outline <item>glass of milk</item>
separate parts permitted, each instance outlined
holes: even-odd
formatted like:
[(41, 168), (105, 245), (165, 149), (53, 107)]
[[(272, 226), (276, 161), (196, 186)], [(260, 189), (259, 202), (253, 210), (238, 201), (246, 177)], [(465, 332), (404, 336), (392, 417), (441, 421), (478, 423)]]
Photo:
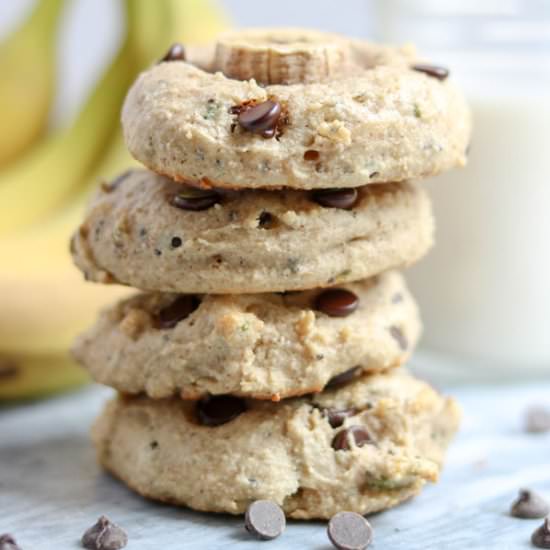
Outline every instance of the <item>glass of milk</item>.
[(550, 2), (543, 0), (380, 0), (376, 3), (378, 38), (392, 43), (415, 42), (427, 59), (451, 69), (451, 77), (465, 92), (472, 108), (474, 127), (467, 167), (423, 182), (432, 194), (436, 219), (436, 246), (427, 258), (409, 271), (409, 282), (420, 304), (425, 324), (423, 347), (416, 362), (433, 360), (434, 368), (457, 368), (457, 377), (501, 379), (505, 377), (550, 374)]

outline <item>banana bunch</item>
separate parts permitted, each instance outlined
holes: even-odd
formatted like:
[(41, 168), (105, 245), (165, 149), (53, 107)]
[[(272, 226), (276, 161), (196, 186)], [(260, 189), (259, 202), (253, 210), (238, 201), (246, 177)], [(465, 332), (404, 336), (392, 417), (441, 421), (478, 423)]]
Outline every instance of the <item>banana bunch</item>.
[(28, 21), (0, 47), (0, 121), (11, 130), (0, 137), (0, 401), (36, 397), (78, 385), (87, 380), (85, 373), (71, 361), (68, 349), (75, 335), (93, 322), (99, 308), (126, 293), (126, 289), (86, 284), (71, 262), (68, 243), (71, 235), (81, 219), (87, 198), (97, 185), (135, 164), (124, 146), (119, 125), (119, 114), (126, 91), (139, 72), (161, 57), (173, 42), (208, 42), (227, 25), (214, 0), (125, 0), (126, 28), (121, 47), (73, 122), (67, 126), (47, 132), (47, 127), (56, 74), (55, 53), (55, 36), (64, 0), (40, 0)]

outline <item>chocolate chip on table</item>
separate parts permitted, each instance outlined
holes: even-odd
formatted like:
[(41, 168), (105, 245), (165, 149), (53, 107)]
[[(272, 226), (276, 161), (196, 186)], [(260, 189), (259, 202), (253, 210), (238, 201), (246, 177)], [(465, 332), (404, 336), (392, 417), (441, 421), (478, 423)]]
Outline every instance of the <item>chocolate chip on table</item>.
[(354, 425), (338, 432), (334, 437), (331, 445), (336, 450), (351, 450), (350, 439), (352, 439), (357, 447), (361, 447), (372, 441), (370, 434), (364, 426), (358, 425)]
[(535, 405), (528, 408), (525, 414), (525, 431), (529, 433), (545, 433), (550, 431), (550, 409), (539, 405)]
[(186, 58), (185, 53), (185, 49), (181, 43), (174, 43), (169, 49), (163, 58), (158, 63), (164, 62), (179, 61), (185, 61)]
[(245, 513), (245, 529), (260, 540), (270, 540), (276, 538), (282, 534), (286, 525), (286, 519), (283, 511), (275, 502), (268, 500), (259, 500), (250, 504)]
[(540, 519), (546, 517), (550, 512), (550, 506), (546, 500), (536, 493), (528, 489), (521, 489), (519, 492), (518, 497), (513, 503), (510, 510), (510, 515), (517, 518), (528, 519)]
[(408, 341), (400, 328), (396, 326), (391, 326), (389, 330), (391, 335), (396, 341), (402, 351), (407, 350), (408, 346)]
[(315, 309), (324, 313), (332, 317), (346, 317), (355, 311), (359, 304), (359, 299), (354, 293), (348, 290), (339, 288), (331, 288), (320, 293), (317, 297), (315, 305)]
[(216, 191), (210, 190), (198, 190), (188, 190), (172, 195), (169, 200), (170, 204), (175, 207), (183, 210), (196, 211), (202, 211), (210, 208), (221, 201), (221, 196)]
[(318, 190), (312, 193), (313, 200), (322, 206), (340, 209), (350, 209), (356, 204), (358, 196), (357, 188), (346, 188), (334, 189), (326, 189)]
[(547, 517), (542, 525), (534, 531), (531, 538), (532, 544), (536, 547), (546, 549), (550, 549), (550, 517)]
[(238, 122), (243, 129), (253, 133), (260, 134), (267, 138), (274, 137), (278, 120), (282, 110), (279, 102), (268, 100), (261, 103), (245, 108), (239, 112), (237, 118)]
[(197, 412), (200, 422), (204, 425), (212, 427), (221, 425), (231, 421), (242, 413), (246, 411), (246, 404), (244, 400), (238, 397), (229, 395), (220, 395), (216, 396), (211, 396), (200, 400), (197, 404)]
[(342, 426), (346, 418), (350, 417), (356, 414), (356, 410), (352, 408), (348, 409), (344, 409), (340, 410), (334, 409), (329, 409), (325, 410), (325, 414), (329, 423), (333, 429)]
[(101, 516), (96, 523), (85, 532), (81, 540), (83, 547), (92, 550), (118, 550), (125, 547), (128, 541), (128, 537), (125, 531), (117, 525), (112, 522), (105, 516)]
[(329, 381), (326, 385), (327, 388), (336, 387), (347, 383), (351, 381), (356, 375), (360, 368), (358, 365), (333, 377)]
[(16, 542), (14, 538), (9, 534), (1, 534), (0, 537), (0, 550), (21, 550), (21, 548)]
[(199, 300), (194, 295), (182, 295), (175, 299), (172, 303), (161, 310), (157, 316), (157, 326), (161, 329), (169, 329), (174, 327), (182, 320), (189, 316), (200, 304)]
[(362, 516), (359, 513), (343, 511), (338, 513), (331, 518), (328, 525), (327, 532), (328, 537), (337, 550), (365, 550), (373, 540), (373, 530), (369, 522)]
[(449, 70), (443, 67), (419, 63), (421, 64), (416, 64), (411, 67), (414, 70), (435, 78), (442, 81), (446, 79), (449, 75)]

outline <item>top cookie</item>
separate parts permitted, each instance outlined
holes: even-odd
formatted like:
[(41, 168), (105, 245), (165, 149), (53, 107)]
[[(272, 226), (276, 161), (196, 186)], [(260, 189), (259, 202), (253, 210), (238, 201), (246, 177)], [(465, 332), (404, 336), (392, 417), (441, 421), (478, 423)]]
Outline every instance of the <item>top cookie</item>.
[(141, 74), (127, 96), (122, 115), (124, 135), (130, 152), (150, 169), (176, 180), (207, 186), (242, 188), (271, 188), (290, 187), (302, 189), (361, 186), (368, 183), (396, 181), (433, 175), (464, 163), (470, 132), (470, 115), (464, 98), (446, 78), (446, 71), (419, 64), (412, 47), (391, 48), (310, 31), (251, 31), (222, 37), (215, 48), (187, 53), (187, 61), (167, 59)]

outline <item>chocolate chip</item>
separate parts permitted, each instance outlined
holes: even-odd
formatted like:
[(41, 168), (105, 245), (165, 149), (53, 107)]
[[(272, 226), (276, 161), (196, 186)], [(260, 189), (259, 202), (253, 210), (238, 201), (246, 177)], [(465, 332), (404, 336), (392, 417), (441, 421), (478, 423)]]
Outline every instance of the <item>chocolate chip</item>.
[(21, 548), (16, 542), (14, 538), (9, 534), (4, 534), (0, 535), (0, 550), (21, 550)]
[(278, 119), (281, 113), (281, 106), (277, 101), (268, 100), (244, 109), (238, 115), (238, 122), (242, 128), (253, 133), (260, 134), (267, 138), (274, 137)]
[(117, 525), (112, 522), (105, 516), (101, 516), (96, 523), (85, 532), (81, 540), (83, 547), (92, 550), (118, 550), (126, 546), (128, 539), (126, 532)]
[(243, 399), (229, 395), (219, 395), (201, 399), (197, 404), (197, 412), (199, 420), (203, 425), (210, 426), (218, 426), (229, 422), (238, 416), (246, 410), (246, 404)]
[(356, 366), (338, 375), (337, 375), (330, 379), (326, 386), (327, 388), (340, 386), (349, 382), (353, 379), (360, 368), (359, 366)]
[(320, 155), (319, 151), (315, 150), (306, 150), (303, 156), (304, 160), (309, 161), (316, 161), (319, 159)]
[(449, 70), (443, 67), (425, 64), (414, 64), (411, 68), (416, 71), (421, 72), (427, 75), (435, 78), (442, 81), (446, 79), (449, 75)]
[(361, 447), (372, 441), (370, 435), (364, 426), (358, 425), (354, 425), (342, 430), (335, 435), (332, 441), (332, 447), (336, 450), (351, 450), (350, 439), (352, 439), (357, 447)]
[(285, 528), (286, 524), (286, 518), (281, 508), (274, 502), (267, 500), (258, 500), (249, 505), (245, 514), (245, 527), (247, 531), (261, 540), (269, 540), (274, 539), (281, 535)]
[(164, 62), (179, 61), (185, 61), (186, 58), (185, 53), (185, 49), (181, 43), (174, 43), (169, 49), (163, 58), (158, 62), (160, 63)]
[(171, 239), (171, 247), (173, 248), (177, 248), (181, 246), (182, 244), (182, 240), (181, 238), (176, 236)]
[(217, 192), (210, 190), (200, 190), (190, 190), (172, 195), (169, 200), (170, 204), (175, 207), (185, 210), (196, 211), (200, 211), (208, 209), (221, 201), (221, 197)]
[(274, 226), (275, 218), (271, 213), (263, 210), (258, 218), (258, 226), (265, 229), (269, 229), (273, 227)]
[(335, 409), (328, 409), (324, 411), (328, 421), (332, 428), (336, 428), (342, 426), (346, 418), (350, 417), (356, 414), (356, 410), (352, 408), (348, 409), (339, 410)]
[(544, 521), (543, 525), (536, 529), (532, 535), (531, 540), (533, 545), (539, 548), (547, 549), (550, 548), (550, 519), (548, 516)]
[(346, 289), (332, 288), (322, 292), (317, 297), (315, 305), (315, 309), (324, 313), (332, 317), (346, 317), (355, 311), (359, 304), (359, 298), (352, 292)]
[(525, 416), (525, 431), (529, 433), (544, 433), (550, 431), (550, 409), (542, 406), (532, 406), (527, 409)]
[(328, 537), (337, 550), (363, 550), (367, 548), (373, 539), (373, 530), (369, 522), (362, 516), (354, 512), (348, 512), (344, 511), (338, 513), (331, 518), (328, 525), (327, 532)]
[(159, 329), (169, 329), (174, 327), (181, 321), (187, 317), (199, 306), (200, 302), (194, 295), (182, 295), (177, 298), (169, 305), (162, 309), (157, 315), (156, 324)]
[(402, 351), (407, 350), (408, 346), (408, 341), (406, 337), (400, 328), (396, 326), (391, 326), (389, 330), (391, 335), (396, 341)]
[(355, 188), (341, 188), (339, 189), (328, 189), (318, 190), (312, 193), (313, 200), (322, 206), (331, 208), (346, 209), (352, 208), (355, 204), (359, 194)]
[(550, 507), (546, 500), (536, 493), (528, 489), (521, 489), (517, 498), (513, 503), (510, 510), (510, 515), (517, 518), (528, 519), (540, 519), (546, 517), (550, 512)]

